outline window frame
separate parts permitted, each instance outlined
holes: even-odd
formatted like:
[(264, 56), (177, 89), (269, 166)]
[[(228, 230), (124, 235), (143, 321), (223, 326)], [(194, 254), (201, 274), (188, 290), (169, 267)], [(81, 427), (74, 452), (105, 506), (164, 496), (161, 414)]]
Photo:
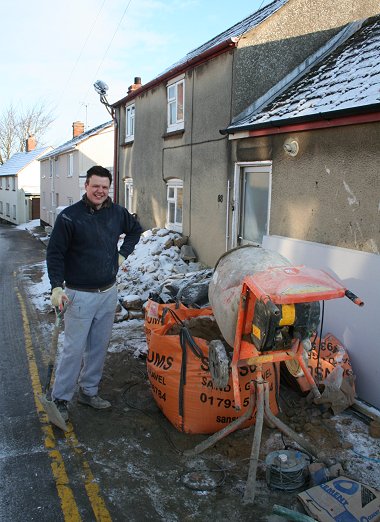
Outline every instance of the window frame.
[(131, 103), (125, 106), (125, 132), (124, 137), (125, 143), (128, 143), (134, 141), (135, 127), (135, 114), (136, 110), (135, 107), (135, 103)]
[(67, 157), (68, 167), (68, 172), (67, 177), (73, 177), (74, 165), (74, 160), (73, 162), (74, 156), (73, 158), (73, 153), (69, 153)]
[(131, 213), (133, 213), (133, 194), (134, 190), (133, 183), (133, 178), (126, 178), (124, 181), (124, 194), (125, 208)]
[[(180, 77), (177, 77), (167, 82), (167, 95), (166, 99), (167, 105), (167, 133), (184, 129), (185, 121), (185, 75), (181, 75)], [(182, 88), (182, 117), (179, 117), (179, 109), (180, 105), (178, 99), (178, 88), (181, 84)], [(175, 121), (171, 122), (171, 109), (174, 105), (175, 117)], [(170, 91), (174, 86), (175, 90), (174, 96), (171, 96)]]
[[(174, 178), (167, 181), (167, 197), (166, 195), (167, 203), (167, 212), (165, 228), (177, 232), (182, 233), (183, 227), (183, 180), (178, 178)], [(177, 221), (178, 203), (178, 192), (180, 189), (182, 192), (181, 222)], [(174, 203), (174, 222), (170, 221), (170, 208)], [(172, 188), (174, 192), (172, 197), (169, 193)]]

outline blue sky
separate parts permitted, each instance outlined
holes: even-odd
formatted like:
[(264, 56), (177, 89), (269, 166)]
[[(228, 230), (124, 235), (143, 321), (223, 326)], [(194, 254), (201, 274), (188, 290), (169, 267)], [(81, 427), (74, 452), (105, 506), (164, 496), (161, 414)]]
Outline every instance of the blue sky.
[(2, 29), (0, 35), (2, 77), (1, 81), (0, 114), (11, 103), (17, 106), (29, 107), (42, 101), (52, 108), (56, 120), (44, 140), (46, 144), (57, 146), (72, 138), (72, 123), (77, 120), (83, 121), (90, 128), (108, 120), (109, 116), (93, 88), (93, 83), (100, 78), (109, 85), (108, 100), (112, 102), (124, 97), (135, 76), (142, 77), (142, 83), (146, 83), (187, 53), (263, 6), (269, 4), (270, 0), (153, 0), (41, 0), (34, 2), (23, 0), (12, 0), (2, 11)]

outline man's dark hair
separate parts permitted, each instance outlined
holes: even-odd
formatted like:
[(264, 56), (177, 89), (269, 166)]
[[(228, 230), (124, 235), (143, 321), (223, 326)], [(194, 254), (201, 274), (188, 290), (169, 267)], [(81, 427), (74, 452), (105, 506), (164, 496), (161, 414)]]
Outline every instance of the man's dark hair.
[(92, 167), (87, 171), (86, 182), (88, 183), (90, 179), (93, 175), (96, 175), (102, 177), (107, 177), (110, 181), (110, 186), (112, 182), (112, 176), (109, 170), (99, 165), (96, 165)]

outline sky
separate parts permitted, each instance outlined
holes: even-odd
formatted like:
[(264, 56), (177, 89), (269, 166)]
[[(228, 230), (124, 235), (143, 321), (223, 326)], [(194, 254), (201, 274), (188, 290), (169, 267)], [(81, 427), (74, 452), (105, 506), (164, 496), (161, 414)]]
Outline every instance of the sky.
[(55, 115), (55, 121), (44, 137), (44, 144), (56, 147), (72, 138), (72, 122), (84, 121), (86, 130), (111, 119), (93, 87), (93, 83), (100, 78), (109, 86), (108, 99), (111, 103), (123, 98), (136, 76), (141, 76), (143, 84), (148, 82), (192, 50), (241, 20), (263, 6), (269, 4), (271, 0), (158, 0), (68, 0), (64, 2), (55, 0), (40, 0), (33, 2), (22, 0), (13, 0), (2, 10), (0, 39), (2, 76), (1, 80), (0, 115), (10, 104), (26, 109), (41, 103)]

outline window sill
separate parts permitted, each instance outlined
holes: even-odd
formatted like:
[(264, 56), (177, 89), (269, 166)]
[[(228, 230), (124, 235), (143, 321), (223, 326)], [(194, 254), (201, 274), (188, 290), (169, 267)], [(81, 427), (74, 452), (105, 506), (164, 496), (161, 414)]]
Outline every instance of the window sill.
[(173, 232), (182, 233), (182, 229), (183, 229), (182, 225), (177, 225), (169, 223), (166, 223), (165, 226), (166, 229)]
[(127, 140), (122, 143), (121, 146), (124, 147), (128, 147), (132, 146), (134, 142), (134, 138)]
[(162, 138), (165, 139), (169, 138), (174, 137), (182, 136), (184, 134), (185, 130), (186, 129), (178, 129), (180, 130), (175, 130), (171, 131), (169, 130), (165, 133), (163, 134)]

